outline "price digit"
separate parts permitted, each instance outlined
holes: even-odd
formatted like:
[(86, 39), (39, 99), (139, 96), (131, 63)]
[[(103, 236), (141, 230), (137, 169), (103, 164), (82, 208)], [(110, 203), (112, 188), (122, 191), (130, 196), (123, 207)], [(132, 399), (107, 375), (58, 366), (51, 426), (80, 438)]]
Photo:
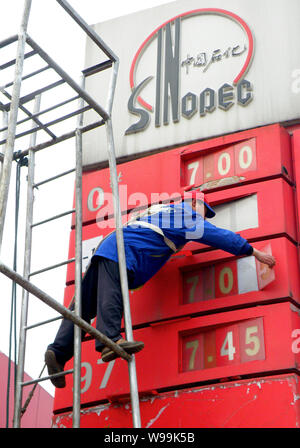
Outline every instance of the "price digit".
[(192, 349), (192, 351), (189, 360), (188, 368), (189, 370), (193, 370), (195, 367), (195, 363), (196, 353), (199, 346), (199, 340), (194, 340), (186, 343), (185, 346), (188, 349)]
[(187, 164), (187, 169), (192, 171), (190, 179), (189, 185), (193, 185), (195, 182), (195, 180), (197, 172), (199, 165), (199, 161), (198, 161)]
[[(229, 154), (226, 152), (221, 154), (218, 160), (218, 171), (221, 176), (225, 176), (230, 170), (231, 165), (231, 161), (230, 154)], [(225, 166), (223, 168), (223, 161), (225, 162)]]
[(85, 382), (84, 386), (81, 390), (81, 392), (82, 394), (86, 392), (89, 388), (91, 384), (92, 378), (92, 367), (90, 363), (86, 362), (82, 362), (81, 366), (84, 368), (85, 368), (85, 375), (83, 376), (81, 376), (81, 382)]
[[(88, 210), (92, 212), (94, 212), (100, 209), (104, 203), (104, 192), (102, 188), (100, 187), (94, 187), (90, 192), (88, 196), (87, 202)], [(94, 206), (94, 201), (96, 202), (96, 206)]]
[(264, 333), (263, 326), (263, 318), (259, 318), (244, 323), (240, 323), (240, 342), (241, 358), (241, 362), (247, 362), (257, 360), (261, 360), (265, 359)]
[(245, 341), (246, 345), (252, 345), (251, 349), (249, 347), (245, 349), (246, 352), (248, 356), (256, 356), (260, 349), (260, 341), (257, 335), (253, 335), (257, 333), (258, 333), (258, 328), (257, 326), (254, 326), (246, 328), (246, 334)]
[(249, 146), (245, 146), (240, 150), (238, 159), (239, 161), (239, 165), (241, 169), (247, 169), (251, 166), (253, 159), (253, 155), (252, 148)]
[[(233, 287), (233, 274), (232, 270), (228, 267), (224, 267), (221, 271), (220, 273), (219, 280), (219, 286), (220, 290), (223, 294), (227, 294), (230, 293)], [(227, 281), (225, 283), (225, 277), (227, 277)]]
[(226, 336), (222, 346), (221, 349), (221, 356), (228, 356), (228, 360), (234, 360), (234, 355), (236, 352), (236, 350), (233, 344), (233, 332), (231, 331), (229, 331)]
[(192, 285), (189, 292), (188, 302), (190, 303), (194, 302), (195, 298), (195, 294), (196, 288), (199, 282), (199, 275), (191, 277), (190, 277), (186, 279), (186, 283), (190, 284)]
[[(105, 373), (100, 384), (99, 389), (103, 389), (106, 388), (108, 382), (112, 372), (115, 362), (115, 360), (109, 362), (105, 371)], [(97, 364), (103, 364), (105, 363), (101, 360), (103, 359), (98, 359), (97, 362)]]

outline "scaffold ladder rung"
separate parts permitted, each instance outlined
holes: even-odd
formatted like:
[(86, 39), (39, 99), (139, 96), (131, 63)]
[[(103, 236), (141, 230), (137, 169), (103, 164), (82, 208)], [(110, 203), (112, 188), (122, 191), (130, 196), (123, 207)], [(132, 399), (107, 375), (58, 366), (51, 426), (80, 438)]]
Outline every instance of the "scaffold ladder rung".
[(38, 383), (44, 381), (49, 380), (60, 377), (70, 374), (74, 372), (74, 369), (70, 369), (59, 373), (31, 380), (24, 382), (20, 383), (22, 387)]
[(34, 324), (28, 325), (25, 326), (25, 330), (27, 330), (35, 328), (39, 326), (40, 326), (57, 321), (62, 319), (64, 317), (60, 316), (58, 316), (51, 319), (48, 319)]
[(31, 224), (31, 228), (39, 226), (57, 219), (61, 218), (70, 214), (72, 214), (76, 212), (76, 209), (71, 209), (71, 210), (64, 212), (61, 213), (48, 218), (39, 222)]

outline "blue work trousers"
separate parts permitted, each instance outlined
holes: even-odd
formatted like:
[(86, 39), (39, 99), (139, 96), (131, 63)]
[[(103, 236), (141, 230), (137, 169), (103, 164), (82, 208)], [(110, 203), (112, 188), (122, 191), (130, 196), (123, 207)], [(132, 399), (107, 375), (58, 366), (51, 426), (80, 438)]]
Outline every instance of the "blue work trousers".
[[(93, 262), (90, 266), (82, 282), (82, 290), (81, 317), (85, 320), (90, 323), (91, 319), (97, 316), (96, 329), (115, 342), (121, 338), (121, 324), (123, 313), (123, 303), (120, 280), (119, 267), (118, 263), (102, 257), (94, 257)], [(53, 350), (59, 363), (63, 365), (73, 357), (74, 349), (74, 325), (72, 321), (64, 318), (61, 324), (53, 343), (48, 346), (48, 349)], [(95, 340), (95, 349), (100, 352), (104, 346), (100, 341)], [(133, 273), (127, 270), (129, 287), (133, 277)], [(72, 311), (74, 308), (74, 303), (69, 307)], [(82, 330), (82, 338), (86, 335)]]

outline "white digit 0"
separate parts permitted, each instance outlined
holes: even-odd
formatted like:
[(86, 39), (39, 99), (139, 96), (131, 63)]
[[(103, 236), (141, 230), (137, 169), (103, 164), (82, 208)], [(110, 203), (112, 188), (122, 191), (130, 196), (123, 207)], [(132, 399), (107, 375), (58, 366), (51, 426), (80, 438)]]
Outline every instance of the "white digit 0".
[[(249, 168), (252, 162), (253, 158), (252, 148), (249, 146), (245, 146), (240, 150), (239, 155), (239, 164), (242, 169), (246, 169)], [(246, 156), (246, 162), (245, 159), (245, 154)]]
[[(223, 294), (227, 294), (232, 290), (233, 284), (233, 274), (232, 270), (228, 267), (226, 267), (221, 270), (219, 278), (219, 286), (220, 290)], [(228, 279), (228, 284), (229, 285), (225, 286), (225, 275), (227, 275)]]
[[(88, 196), (87, 202), (88, 210), (92, 212), (99, 210), (104, 203), (104, 192), (102, 188), (100, 187), (94, 187), (90, 192)], [(94, 195), (97, 194), (96, 201), (96, 207), (94, 207)]]
[[(230, 156), (227, 152), (221, 154), (218, 160), (218, 170), (220, 175), (225, 175), (229, 172), (231, 163)], [(225, 168), (223, 168), (223, 160), (225, 160)]]

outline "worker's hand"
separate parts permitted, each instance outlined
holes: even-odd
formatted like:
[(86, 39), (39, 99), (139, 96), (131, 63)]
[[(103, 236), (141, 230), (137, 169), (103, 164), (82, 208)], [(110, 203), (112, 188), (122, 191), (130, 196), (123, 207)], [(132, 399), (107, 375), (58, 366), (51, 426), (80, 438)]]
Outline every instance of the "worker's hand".
[(264, 264), (266, 264), (271, 268), (273, 268), (276, 262), (275, 258), (271, 255), (258, 250), (254, 248), (253, 250), (253, 254), (257, 260)]

